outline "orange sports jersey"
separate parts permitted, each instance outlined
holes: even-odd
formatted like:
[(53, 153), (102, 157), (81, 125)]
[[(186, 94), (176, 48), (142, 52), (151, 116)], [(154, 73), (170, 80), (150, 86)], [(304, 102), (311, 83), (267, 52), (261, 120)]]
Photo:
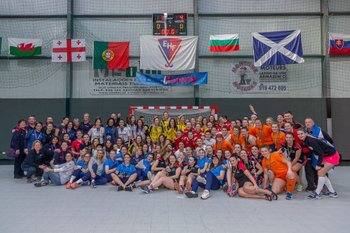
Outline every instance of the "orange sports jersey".
[(264, 145), (269, 145), (267, 146), (274, 144), (273, 139), (271, 135), (272, 131), (271, 127), (267, 125), (263, 125), (262, 129), (258, 129), (257, 127), (254, 127), (254, 129), (251, 129), (252, 135), (253, 135), (257, 138), (256, 142), (259, 147), (263, 146)]
[(214, 147), (214, 151), (218, 151), (216, 150), (220, 149), (224, 152), (225, 150), (229, 150), (232, 154), (233, 150), (233, 147), (230, 142), (229, 142), (225, 140), (223, 140), (221, 144), (219, 144), (216, 142), (215, 141)]
[(239, 144), (242, 146), (241, 144), (240, 137), (238, 136), (233, 135), (235, 134), (231, 134), (231, 140), (230, 141), (232, 145)]
[(241, 145), (242, 149), (243, 149), (248, 153), (252, 152), (251, 151), (252, 146), (249, 142), (248, 140), (249, 136), (248, 134), (248, 138), (246, 138), (242, 135), (240, 135), (239, 140), (239, 144)]
[(280, 175), (284, 175), (285, 176), (288, 170), (288, 168), (287, 164), (283, 163), (283, 154), (275, 152), (273, 153), (271, 153), (269, 159), (265, 158), (263, 158), (262, 164), (262, 168), (271, 170), (275, 175), (275, 177), (280, 177)]
[(282, 145), (285, 141), (285, 134), (284, 132), (280, 132), (276, 134), (275, 133), (271, 133), (271, 135), (273, 139), (273, 141), (275, 145), (276, 150), (279, 150), (281, 147), (281, 143)]

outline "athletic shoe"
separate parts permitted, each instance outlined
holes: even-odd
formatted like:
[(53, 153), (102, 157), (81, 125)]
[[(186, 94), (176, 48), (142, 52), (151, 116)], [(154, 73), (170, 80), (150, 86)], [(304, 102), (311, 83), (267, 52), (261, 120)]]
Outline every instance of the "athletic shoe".
[(85, 181), (84, 181), (78, 185), (86, 186), (90, 186), (90, 184), (91, 184), (89, 180)]
[(40, 187), (45, 186), (49, 184), (49, 181), (46, 181), (45, 180), (35, 183), (34, 184), (35, 187)]
[(189, 198), (197, 198), (198, 196), (198, 194), (193, 191), (188, 191), (190, 192), (186, 192), (185, 195)]
[(70, 188), (73, 189), (77, 188), (77, 184), (78, 183), (75, 182), (71, 183), (71, 184)]
[(118, 192), (123, 190), (123, 187), (118, 185), (118, 187), (117, 185), (115, 190), (118, 191)]
[(201, 196), (201, 199), (205, 200), (209, 198), (210, 196), (210, 194), (208, 190), (204, 190)]
[(137, 188), (136, 187), (136, 182), (132, 182), (134, 183), (130, 184), (130, 187), (133, 189)]
[(206, 182), (206, 179), (204, 177), (200, 176), (199, 177), (198, 175), (197, 180), (199, 183), (203, 183), (205, 186)]
[(32, 183), (36, 181), (38, 181), (37, 178), (37, 176), (36, 178), (33, 174), (31, 177), (27, 178), (27, 183)]
[(69, 181), (66, 185), (66, 189), (68, 189), (72, 188), (72, 183), (70, 182)]
[(148, 194), (152, 191), (147, 187), (149, 186), (145, 185), (141, 187), (141, 189), (144, 193)]
[(309, 194), (307, 198), (310, 199), (318, 200), (321, 199), (321, 196), (315, 192), (313, 192)]
[(227, 192), (228, 188), (227, 182), (225, 185), (224, 183), (223, 190), (225, 192)]
[(97, 186), (96, 187), (96, 182), (94, 181), (92, 181), (90, 186), (92, 187), (90, 188), (96, 188)]
[(315, 191), (316, 190), (309, 187), (308, 187), (304, 190), (307, 192), (311, 192), (311, 193)]
[(20, 175), (14, 175), (14, 179), (21, 179), (25, 176)]
[(286, 200), (291, 200), (293, 198), (293, 194), (288, 192), (286, 194)]
[(328, 192), (327, 194), (323, 194), (329, 197), (336, 198), (338, 198), (338, 196), (337, 192)]
[(125, 191), (127, 191), (132, 192), (132, 187), (129, 185), (125, 187)]
[(297, 186), (296, 191), (298, 192), (302, 192), (303, 188), (304, 187), (300, 184), (298, 185)]

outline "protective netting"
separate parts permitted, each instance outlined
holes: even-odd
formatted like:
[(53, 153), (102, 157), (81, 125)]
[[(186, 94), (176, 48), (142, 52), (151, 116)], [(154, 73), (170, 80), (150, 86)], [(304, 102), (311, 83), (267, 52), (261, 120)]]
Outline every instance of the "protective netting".
[[(322, 51), (323, 41), (327, 41), (326, 34), (322, 34), (322, 16), (313, 13), (321, 13), (321, 2), (317, 0), (268, 0), (264, 1), (258, 0), (243, 1), (239, 0), (198, 0), (198, 35), (199, 39), (198, 52), (198, 69), (209, 73), (209, 84), (200, 87), (199, 98), (270, 98), (289, 97), (293, 98), (350, 97), (350, 81), (348, 77), (349, 69), (349, 59), (345, 57), (331, 57), (329, 67), (324, 67), (323, 58), (327, 51)], [(11, 91), (1, 90), (21, 88), (21, 94), (18, 98), (29, 98), (34, 96), (32, 88), (41, 88), (48, 87), (56, 90), (42, 97), (49, 98), (59, 98), (64, 97), (65, 85), (54, 85), (56, 79), (64, 81), (65, 72), (67, 68), (66, 64), (51, 63), (50, 59), (20, 59), (6, 59), (8, 52), (7, 37), (43, 39), (42, 51), (44, 56), (51, 56), (52, 40), (66, 38), (67, 32), (67, 19), (58, 16), (67, 14), (67, 0), (34, 0), (30, 1), (22, 0), (0, 0), (0, 15), (6, 16), (37, 15), (52, 15), (57, 17), (49, 18), (0, 18), (0, 35), (2, 39), (0, 67), (0, 98), (12, 98)], [(96, 98), (86, 86), (87, 79), (94, 79), (90, 65), (94, 40), (107, 41), (130, 41), (130, 56), (132, 56), (132, 64), (139, 64), (139, 39), (141, 35), (152, 34), (152, 14), (165, 12), (172, 13), (189, 13), (187, 25), (188, 35), (194, 35), (194, 0), (131, 0), (127, 1), (117, 0), (74, 0), (73, 5), (73, 37), (85, 39), (87, 48), (88, 65), (73, 65), (73, 77), (75, 86), (85, 88), (73, 88), (75, 98)], [(263, 84), (263, 89), (258, 89), (259, 85), (251, 90), (237, 88), (236, 82), (239, 75), (233, 71), (235, 66), (243, 63), (247, 64), (253, 62), (252, 57), (253, 53), (251, 32), (258, 32), (300, 29), (305, 59), (305, 63), (300, 65), (286, 65), (286, 79), (282, 82), (273, 82), (270, 86)], [(213, 54), (209, 52), (209, 35), (239, 33), (240, 37), (240, 51), (223, 54)], [(350, 34), (350, 15), (335, 16), (329, 15), (329, 32)], [(329, 12), (350, 12), (350, 5), (349, 0), (328, 0)], [(172, 91), (159, 92), (162, 98), (178, 98), (191, 96), (191, 91), (186, 91), (186, 95), (179, 89)], [(302, 13), (302, 16), (255, 16), (262, 13)], [(254, 80), (259, 72), (253, 74), (248, 69), (248, 80)], [(102, 95), (98, 98), (114, 98), (111, 94)], [(231, 14), (250, 14), (249, 17), (232, 15)], [(79, 70), (87, 67), (91, 70), (86, 73)], [(322, 93), (324, 87), (328, 88), (330, 92)], [(145, 97), (154, 97), (156, 94), (150, 94)], [(328, 74), (330, 81), (324, 81)], [(232, 55), (229, 59), (221, 56)], [(147, 88), (140, 87), (142, 91), (147, 91)], [(126, 17), (132, 14), (136, 17)], [(188, 71), (180, 71), (176, 73), (183, 73)], [(129, 78), (134, 81), (134, 76)]]
[(170, 109), (166, 110), (156, 109), (134, 109), (133, 113), (137, 119), (141, 116), (145, 116), (145, 123), (149, 125), (152, 124), (153, 119), (157, 116), (161, 118), (165, 110), (166, 111), (168, 112), (171, 118), (175, 118), (175, 120), (176, 120), (178, 116), (182, 115), (186, 118), (184, 119), (189, 119), (193, 118), (197, 119), (198, 116), (208, 117), (211, 115), (215, 115), (214, 110), (210, 109)]

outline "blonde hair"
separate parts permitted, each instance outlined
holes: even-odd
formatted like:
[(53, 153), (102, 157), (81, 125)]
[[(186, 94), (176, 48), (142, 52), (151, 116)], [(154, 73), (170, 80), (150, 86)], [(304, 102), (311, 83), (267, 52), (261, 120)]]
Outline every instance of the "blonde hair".
[(31, 149), (33, 150), (35, 145), (38, 143), (39, 143), (42, 149), (42, 144), (39, 140), (35, 140), (32, 144), (32, 148)]

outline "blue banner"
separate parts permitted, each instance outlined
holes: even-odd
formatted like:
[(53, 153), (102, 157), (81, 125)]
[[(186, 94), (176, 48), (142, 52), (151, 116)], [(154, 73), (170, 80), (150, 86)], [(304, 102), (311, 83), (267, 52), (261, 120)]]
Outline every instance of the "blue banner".
[(142, 84), (154, 86), (192, 86), (196, 85), (207, 84), (208, 77), (208, 73), (206, 72), (195, 72), (186, 74), (174, 75), (149, 74), (145, 74), (138, 72), (137, 71), (136, 78), (136, 84)]

